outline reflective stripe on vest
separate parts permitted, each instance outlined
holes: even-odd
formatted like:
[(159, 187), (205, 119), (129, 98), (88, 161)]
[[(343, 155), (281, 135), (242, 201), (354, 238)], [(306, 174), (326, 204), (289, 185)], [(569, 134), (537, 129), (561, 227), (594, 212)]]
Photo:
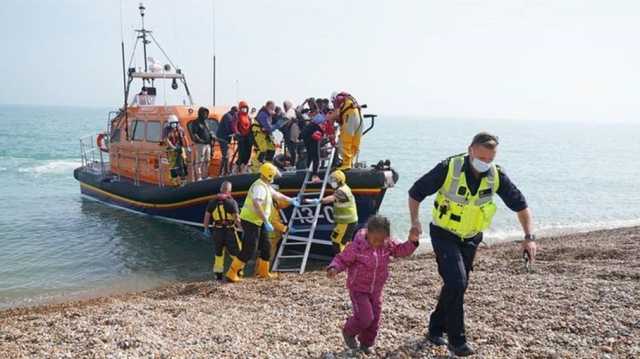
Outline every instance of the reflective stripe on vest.
[(260, 179), (257, 179), (251, 186), (248, 192), (242, 209), (240, 215), (241, 219), (249, 222), (261, 227), (264, 222), (263, 218), (257, 213), (254, 208), (253, 203), (254, 192), (257, 186), (263, 186), (266, 191), (266, 197), (261, 206), (263, 211), (266, 218), (269, 218), (273, 204), (272, 195), (270, 185), (267, 184)]
[(351, 189), (345, 184), (337, 189), (341, 191), (345, 194), (347, 198), (347, 202), (339, 202), (336, 200), (333, 205), (334, 209), (334, 218), (336, 223), (343, 224), (348, 224), (357, 222), (358, 220), (357, 208), (355, 198), (352, 193)]
[(488, 173), (482, 177), (476, 194), (472, 195), (467, 184), (465, 174), (462, 170), (464, 164), (465, 154), (451, 157), (446, 179), (436, 198), (432, 212), (433, 223), (463, 239), (472, 237), (489, 227), (496, 211), (496, 206), (493, 200), (493, 196), (499, 187), (499, 179), (497, 167), (493, 164)]
[(234, 223), (233, 216), (229, 214), (226, 210), (224, 206), (224, 198), (222, 199), (217, 199), (217, 203), (214, 210), (211, 213), (212, 218), (214, 223), (213, 222), (214, 227), (219, 228), (226, 228), (233, 227)]

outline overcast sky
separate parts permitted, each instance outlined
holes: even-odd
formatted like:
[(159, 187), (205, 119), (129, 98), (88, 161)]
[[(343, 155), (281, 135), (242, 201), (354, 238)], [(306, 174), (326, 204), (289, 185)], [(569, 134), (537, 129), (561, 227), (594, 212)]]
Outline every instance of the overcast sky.
[[(373, 111), (384, 114), (549, 120), (560, 119), (594, 121), (640, 121), (640, 1), (564, 0), (477, 0), (408, 1), (336, 0), (311, 1), (289, 0), (266, 1), (216, 0), (215, 5), (215, 49), (218, 65), (217, 104), (237, 102), (236, 94), (256, 105), (270, 98), (280, 102), (288, 97), (296, 102), (308, 96), (329, 96), (333, 90), (348, 90)], [(51, 1), (3, 0), (0, 11), (1, 69), (0, 104), (25, 104), (119, 106), (122, 102), (122, 85), (120, 43), (120, 0), (100, 1), (61, 0)], [(213, 19), (212, 0), (148, 0), (146, 22), (175, 63), (185, 71), (196, 102), (210, 104), (212, 89)], [(133, 43), (132, 29), (139, 27), (138, 1), (122, 0), (127, 59)], [(150, 55), (162, 59), (160, 53), (152, 48)]]

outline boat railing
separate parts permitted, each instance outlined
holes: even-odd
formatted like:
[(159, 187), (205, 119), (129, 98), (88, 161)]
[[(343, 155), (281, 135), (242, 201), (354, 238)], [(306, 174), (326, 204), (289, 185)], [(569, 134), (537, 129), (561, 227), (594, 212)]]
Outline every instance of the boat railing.
[(108, 171), (109, 167), (108, 156), (105, 156), (104, 152), (97, 146), (97, 136), (103, 136), (105, 143), (108, 143), (108, 135), (103, 134), (101, 135), (87, 135), (80, 138), (80, 144), (81, 166), (82, 170), (100, 174), (103, 177)]

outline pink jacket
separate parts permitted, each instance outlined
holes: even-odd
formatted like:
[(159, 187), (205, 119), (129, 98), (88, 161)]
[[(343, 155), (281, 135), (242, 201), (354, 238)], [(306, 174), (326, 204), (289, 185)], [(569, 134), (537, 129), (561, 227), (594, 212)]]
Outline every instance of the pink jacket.
[(417, 243), (409, 241), (400, 244), (392, 238), (388, 238), (383, 246), (376, 248), (371, 247), (366, 238), (367, 230), (362, 228), (356, 235), (354, 240), (345, 248), (343, 252), (335, 256), (329, 267), (336, 269), (339, 273), (347, 269), (347, 281), (346, 286), (351, 291), (373, 293), (382, 290), (383, 287), (389, 275), (388, 266), (390, 262), (390, 257), (403, 257), (411, 255), (417, 247)]

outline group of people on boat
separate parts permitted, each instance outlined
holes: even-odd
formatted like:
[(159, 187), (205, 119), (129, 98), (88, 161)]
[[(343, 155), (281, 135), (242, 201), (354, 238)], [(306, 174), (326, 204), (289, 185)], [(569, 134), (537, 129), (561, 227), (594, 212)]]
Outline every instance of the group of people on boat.
[[(530, 260), (534, 260), (537, 249), (532, 227), (532, 217), (524, 196), (502, 169), (493, 162), (497, 151), (498, 137), (482, 131), (473, 138), (467, 152), (449, 157), (437, 165), (414, 183), (409, 192), (409, 208), (411, 223), (408, 240), (402, 243), (391, 237), (390, 222), (385, 216), (375, 215), (368, 219), (366, 226), (355, 233), (358, 220), (356, 204), (343, 172), (339, 168), (331, 174), (332, 195), (316, 200), (315, 204), (333, 204), (336, 224), (332, 237), (336, 256), (327, 268), (327, 277), (334, 278), (342, 271), (347, 271), (347, 287), (352, 304), (353, 313), (344, 324), (342, 334), (346, 347), (370, 353), (380, 326), (383, 288), (388, 277), (390, 258), (409, 256), (417, 249), (422, 231), (419, 213), (420, 203), (428, 196), (436, 194), (430, 227), (430, 235), (438, 270), (443, 282), (437, 305), (430, 315), (426, 340), (437, 346), (446, 345), (453, 354), (461, 356), (471, 355), (475, 352), (467, 342), (464, 324), (464, 298), (477, 249), (483, 238), (483, 231), (489, 228), (497, 208), (493, 198), (498, 195), (512, 211), (516, 212), (524, 233), (522, 247), (524, 255)], [(225, 277), (230, 282), (239, 282), (246, 263), (258, 252), (255, 274), (258, 278), (269, 279), (275, 277), (268, 268), (279, 239), (273, 232), (286, 233), (286, 226), (279, 218), (278, 209), (287, 206), (300, 206), (299, 200), (279, 193), (271, 185), (279, 171), (273, 164), (267, 162), (260, 167), (260, 177), (251, 186), (241, 210), (231, 196), (231, 183), (224, 182), (218, 196), (209, 203), (204, 218), (205, 235), (213, 237), (215, 248), (214, 272), (220, 281)], [(233, 259), (225, 275), (223, 269), (225, 249)], [(239, 237), (237, 229), (241, 227), (244, 233)], [(209, 229), (212, 220), (213, 228)]]
[[(296, 107), (291, 100), (284, 100), (281, 108), (270, 99), (258, 110), (249, 107), (247, 101), (241, 101), (222, 116), (215, 131), (208, 125), (209, 111), (206, 107), (199, 108), (197, 118), (187, 124), (193, 143), (192, 148), (186, 145), (184, 132), (174, 114), (169, 116), (163, 137), (167, 146), (169, 166), (173, 184), (180, 185), (186, 180), (188, 159), (193, 158), (194, 179), (198, 181), (208, 177), (208, 170), (213, 152), (213, 147), (217, 142), (221, 153), (221, 175), (257, 173), (263, 163), (272, 163), (280, 170), (312, 167), (312, 180), (319, 181), (318, 170), (322, 153), (326, 153), (329, 147), (338, 147), (338, 154), (334, 160), (334, 167), (345, 170), (352, 168), (356, 160), (363, 131), (363, 120), (360, 106), (354, 97), (346, 92), (336, 92), (331, 95), (331, 99), (309, 98)], [(276, 140), (276, 132), (281, 133), (281, 143)], [(235, 144), (236, 152), (231, 154), (229, 148)]]

